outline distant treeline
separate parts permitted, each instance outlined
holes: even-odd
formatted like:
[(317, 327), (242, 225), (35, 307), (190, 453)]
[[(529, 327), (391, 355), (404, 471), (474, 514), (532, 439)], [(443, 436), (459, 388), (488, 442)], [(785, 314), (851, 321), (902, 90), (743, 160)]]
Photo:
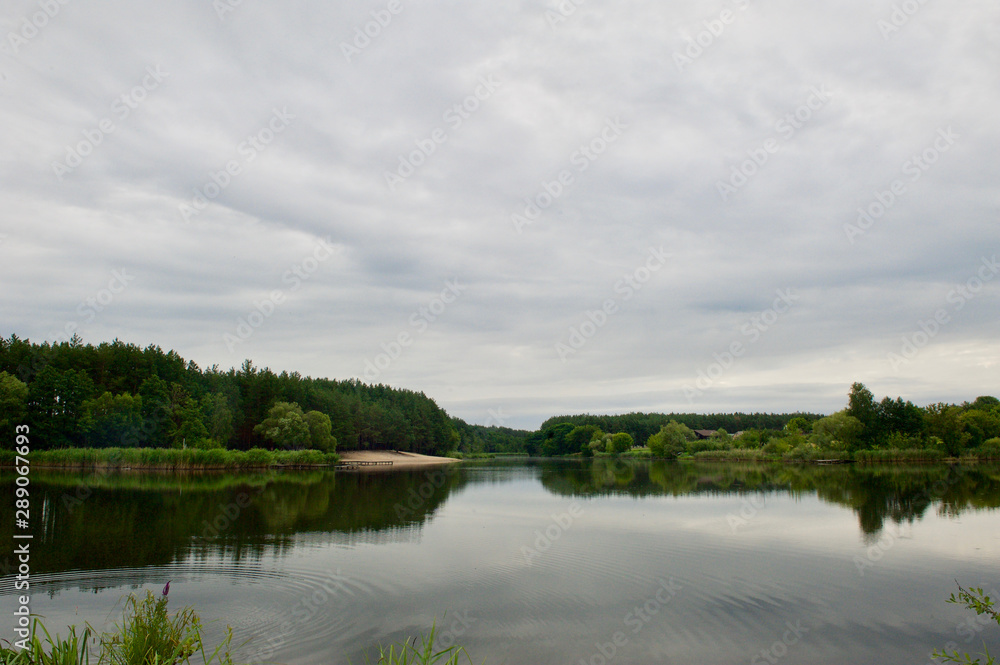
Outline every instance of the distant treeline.
[(193, 447), (238, 449), (289, 447), (310, 448), (309, 441), (323, 441), (324, 449), (391, 449), (441, 455), (458, 446), (458, 435), (448, 415), (431, 399), (422, 393), (348, 380), (319, 379), (254, 367), (248, 359), (239, 369), (199, 368), (197, 364), (153, 345), (143, 348), (116, 340), (95, 346), (83, 343), (79, 338), (57, 344), (36, 344), (13, 335), (0, 341), (0, 446), (12, 447), (14, 424), (29, 424), (33, 448), (94, 447)]
[[(589, 415), (557, 416), (544, 421), (537, 434), (541, 434), (562, 423), (567, 423), (577, 426), (595, 426), (605, 433), (613, 434), (621, 432), (628, 433), (639, 447), (645, 445), (649, 437), (659, 432), (662, 427), (673, 421), (680, 423), (693, 430), (725, 430), (730, 434), (751, 429), (764, 430), (782, 430), (788, 422), (797, 417), (810, 421), (821, 419), (823, 415), (804, 413), (776, 414), (761, 413), (693, 414), (630, 413), (621, 415)], [(540, 437), (536, 436), (537, 443), (541, 443)]]

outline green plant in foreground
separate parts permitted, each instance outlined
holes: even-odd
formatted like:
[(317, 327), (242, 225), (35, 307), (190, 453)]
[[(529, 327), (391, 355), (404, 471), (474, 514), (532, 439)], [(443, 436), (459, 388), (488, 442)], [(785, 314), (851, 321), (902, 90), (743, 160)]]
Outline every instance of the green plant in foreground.
[[(88, 643), (91, 637), (91, 631), (88, 626), (81, 635), (77, 637), (75, 627), (70, 627), (68, 638), (60, 639), (58, 633), (54, 639), (37, 617), (33, 621), (31, 639), (23, 649), (16, 651), (0, 647), (0, 663), (7, 665), (89, 665), (89, 656)], [(45, 644), (40, 638), (41, 633), (45, 635)]]
[(189, 664), (192, 656), (199, 655), (206, 665), (217, 662), (221, 665), (232, 664), (229, 647), (232, 636), (231, 628), (227, 629), (226, 637), (210, 656), (206, 654), (201, 635), (202, 627), (201, 620), (191, 607), (185, 608), (172, 617), (167, 612), (167, 597), (165, 592), (158, 600), (148, 591), (142, 600), (131, 594), (125, 600), (125, 618), (117, 633), (102, 636), (101, 664), (114, 665), (172, 665)]
[[(379, 646), (379, 658), (375, 665), (437, 665), (456, 665), (467, 660), (470, 665), (474, 662), (464, 648), (456, 645), (435, 652), (434, 643), (437, 625), (433, 624), (428, 637), (421, 636), (419, 648), (415, 643), (411, 644), (409, 638), (404, 642), (390, 645), (388, 649)], [(371, 664), (366, 654), (366, 663)]]
[[(201, 634), (202, 628), (201, 620), (190, 606), (171, 616), (167, 613), (167, 597), (169, 583), (158, 600), (149, 590), (141, 600), (132, 594), (126, 597), (123, 620), (114, 633), (104, 633), (99, 636), (100, 650), (97, 665), (190, 665), (192, 657), (200, 655), (200, 661), (206, 665), (233, 665), (229, 649), (233, 631), (228, 627), (225, 639), (209, 656), (206, 652)], [(94, 629), (88, 625), (81, 636), (77, 636), (75, 627), (70, 627), (68, 639), (53, 638), (37, 618), (34, 622), (32, 637), (26, 648), (19, 651), (0, 648), (0, 664), (21, 665), (90, 665), (89, 642)], [(43, 632), (47, 641), (43, 644), (39, 636)]]
[[(1000, 614), (994, 607), (994, 600), (985, 594), (982, 589), (974, 587), (966, 589), (959, 584), (959, 591), (957, 595), (953, 593), (947, 602), (955, 604), (961, 604), (977, 613), (977, 623), (982, 622), (978, 617), (986, 616), (985, 622), (992, 620), (1000, 625)], [(974, 659), (967, 653), (960, 654), (958, 650), (947, 651), (938, 649), (933, 652), (933, 657), (944, 662), (959, 663), (967, 665), (994, 665), (995, 659), (989, 652), (984, 640), (983, 653), (979, 655), (987, 660), (982, 660), (978, 657)]]

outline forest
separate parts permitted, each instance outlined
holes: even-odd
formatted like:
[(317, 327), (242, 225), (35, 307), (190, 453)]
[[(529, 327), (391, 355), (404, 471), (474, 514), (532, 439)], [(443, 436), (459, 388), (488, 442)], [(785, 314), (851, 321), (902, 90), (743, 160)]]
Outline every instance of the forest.
[(854, 383), (848, 391), (846, 408), (827, 416), (812, 414), (629, 414), (618, 416), (565, 416), (547, 420), (539, 431), (530, 435), (525, 442), (529, 453), (547, 456), (581, 453), (586, 456), (638, 452), (657, 458), (692, 456), (704, 459), (812, 461), (821, 460), (892, 461), (929, 461), (954, 458), (1000, 459), (1000, 399), (985, 395), (961, 404), (933, 403), (923, 408), (899, 397), (877, 399), (863, 383)]
[(897, 397), (878, 400), (861, 382), (851, 385), (845, 408), (835, 414), (783, 413), (569, 415), (548, 418), (535, 433), (505, 427), (473, 425), (448, 415), (434, 400), (419, 392), (347, 380), (308, 377), (254, 366), (248, 359), (238, 368), (202, 367), (154, 344), (144, 348), (117, 340), (92, 346), (77, 338), (57, 344), (36, 344), (13, 335), (0, 341), (0, 447), (10, 448), (16, 423), (30, 426), (35, 449), (86, 448), (191, 448), (245, 450), (256, 448), (283, 450), (387, 449), (439, 455), (457, 452), (468, 454), (526, 454), (537, 456), (624, 454), (638, 448), (657, 458), (690, 455), (744, 459), (768, 456), (789, 459), (935, 459), (964, 456), (1000, 457), (1000, 400), (986, 395), (962, 404), (936, 403), (921, 407)]
[(173, 352), (151, 345), (143, 348), (116, 340), (95, 345), (84, 344), (79, 337), (57, 344), (35, 344), (12, 335), (9, 339), (0, 338), (0, 429), (3, 445), (11, 446), (14, 424), (29, 424), (35, 449), (75, 447), (163, 448), (168, 447), (225, 448), (244, 451), (252, 448), (389, 449), (441, 455), (457, 446), (458, 436), (450, 417), (431, 399), (421, 393), (351, 380), (318, 379), (256, 367), (247, 359), (239, 369), (203, 368)]

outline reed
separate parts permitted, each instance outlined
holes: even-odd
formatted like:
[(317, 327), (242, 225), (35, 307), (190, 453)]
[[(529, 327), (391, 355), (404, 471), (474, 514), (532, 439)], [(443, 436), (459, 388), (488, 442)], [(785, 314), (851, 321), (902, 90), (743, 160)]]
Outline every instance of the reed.
[[(340, 460), (339, 455), (313, 450), (274, 451), (257, 448), (246, 451), (220, 449), (128, 448), (64, 448), (60, 449), (35, 451), (31, 453), (32, 464), (39, 467), (84, 468), (189, 469), (239, 469), (281, 467), (327, 466), (336, 464)], [(0, 455), (0, 465), (14, 465), (14, 455), (12, 451), (3, 451)]]

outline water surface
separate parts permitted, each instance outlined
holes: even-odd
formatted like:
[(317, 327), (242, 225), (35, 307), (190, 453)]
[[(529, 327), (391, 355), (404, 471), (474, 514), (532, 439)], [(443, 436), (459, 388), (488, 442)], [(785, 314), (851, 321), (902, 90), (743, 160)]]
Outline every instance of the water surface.
[[(108, 627), (119, 619), (123, 593), (171, 585), (171, 606), (194, 605), (217, 637), (231, 623), (244, 660), (298, 664), (364, 662), (363, 650), (422, 632), (435, 621), (446, 643), (457, 638), (479, 663), (709, 663), (927, 663), (929, 651), (951, 640), (973, 649), (956, 630), (968, 615), (944, 601), (959, 582), (1000, 588), (1000, 470), (993, 466), (837, 467), (589, 461), (488, 462), (414, 471), (354, 474), (313, 471), (236, 475), (79, 474), (33, 472), (33, 609), (55, 626), (86, 622)], [(4, 510), (0, 563), (11, 559), (12, 514)], [(13, 611), (13, 581), (8, 575), (0, 588), (3, 616)], [(4, 506), (13, 503), (13, 475), (0, 476)], [(3, 636), (10, 637), (10, 618), (3, 620)]]

